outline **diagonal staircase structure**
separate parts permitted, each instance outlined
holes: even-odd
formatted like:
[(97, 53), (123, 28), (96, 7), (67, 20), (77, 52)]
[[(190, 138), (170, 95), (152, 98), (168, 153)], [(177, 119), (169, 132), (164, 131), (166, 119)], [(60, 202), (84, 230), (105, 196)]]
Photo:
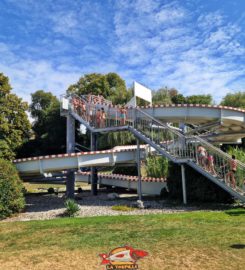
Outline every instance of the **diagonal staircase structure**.
[[(69, 103), (68, 111), (62, 114), (69, 113), (74, 118), (84, 125), (93, 133), (100, 133), (114, 131), (127, 130), (131, 132), (137, 139), (142, 141), (154, 148), (159, 153), (173, 162), (182, 165), (186, 164), (194, 169), (239, 200), (245, 203), (245, 192), (241, 189), (245, 179), (245, 164), (237, 160), (237, 170), (235, 178), (236, 182), (236, 186), (232, 187), (228, 180), (227, 169), (229, 170), (232, 157), (198, 136), (191, 135), (186, 136), (144, 112), (138, 108), (130, 107), (126, 108), (126, 118), (122, 118), (122, 112), (120, 107), (101, 103), (96, 104), (89, 102), (86, 96), (79, 97), (73, 94), (66, 97)], [(214, 165), (212, 169), (200, 163), (198, 156), (198, 145), (203, 146), (209, 154), (213, 155), (214, 161)], [(103, 109), (106, 114), (106, 119), (98, 121), (97, 112)], [(75, 105), (79, 103), (85, 105), (86, 111)]]

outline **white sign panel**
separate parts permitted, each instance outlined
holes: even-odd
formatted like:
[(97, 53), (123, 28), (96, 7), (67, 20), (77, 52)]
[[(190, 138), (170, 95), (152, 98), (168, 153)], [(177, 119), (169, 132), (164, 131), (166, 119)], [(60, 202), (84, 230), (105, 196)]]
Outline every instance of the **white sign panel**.
[(151, 105), (152, 103), (152, 91), (144, 86), (136, 82), (134, 82), (134, 92), (135, 96), (136, 96), (149, 102), (150, 102)]
[(64, 98), (62, 98), (62, 109), (67, 110), (69, 109), (69, 104), (68, 99)]

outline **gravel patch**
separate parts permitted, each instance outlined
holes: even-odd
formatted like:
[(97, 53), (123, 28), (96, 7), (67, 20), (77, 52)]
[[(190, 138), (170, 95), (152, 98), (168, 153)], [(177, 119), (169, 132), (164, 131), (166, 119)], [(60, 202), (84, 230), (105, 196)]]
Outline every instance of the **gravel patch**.
[[(136, 215), (176, 213), (178, 212), (195, 211), (200, 210), (200, 207), (180, 206), (175, 206), (167, 204), (164, 200), (145, 197), (144, 200), (145, 209), (139, 209), (135, 208), (135, 210), (125, 212), (112, 210), (111, 207), (115, 205), (121, 205), (134, 206), (138, 198), (134, 195), (130, 194), (119, 194), (119, 198), (114, 200), (108, 199), (108, 192), (101, 192), (95, 197), (91, 195), (90, 191), (83, 191), (83, 193), (77, 195), (77, 203), (79, 204), (80, 210), (77, 216), (80, 217), (105, 216), (130, 215)], [(63, 214), (65, 210), (64, 204), (65, 200), (64, 194), (57, 195), (53, 194), (37, 195), (31, 194), (26, 197), (26, 208), (22, 213), (6, 219), (0, 222), (18, 221), (41, 220), (47, 220), (57, 218)]]

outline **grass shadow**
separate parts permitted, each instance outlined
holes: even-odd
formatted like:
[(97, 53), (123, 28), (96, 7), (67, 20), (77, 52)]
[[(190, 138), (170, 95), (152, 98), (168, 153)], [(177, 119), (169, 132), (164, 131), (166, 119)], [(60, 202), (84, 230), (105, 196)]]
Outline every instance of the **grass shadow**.
[(234, 244), (230, 246), (231, 248), (236, 249), (245, 249), (245, 244)]

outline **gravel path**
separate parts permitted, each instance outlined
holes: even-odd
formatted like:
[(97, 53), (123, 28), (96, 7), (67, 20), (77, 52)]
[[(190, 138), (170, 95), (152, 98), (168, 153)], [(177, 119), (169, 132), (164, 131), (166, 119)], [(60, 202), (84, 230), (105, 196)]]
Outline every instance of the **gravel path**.
[[(80, 206), (80, 210), (77, 217), (105, 216), (128, 215), (139, 215), (163, 213), (171, 213), (178, 212), (193, 211), (200, 210), (200, 208), (196, 207), (173, 206), (169, 205), (163, 200), (148, 198), (144, 199), (144, 204), (147, 209), (137, 209), (130, 211), (125, 212), (112, 210), (111, 207), (115, 205), (123, 205), (132, 206), (137, 202), (137, 197), (130, 194), (119, 194), (119, 199), (111, 200), (107, 198), (108, 193), (103, 192), (99, 194), (95, 197), (91, 196), (90, 191), (85, 191), (77, 196), (79, 196), (77, 202)], [(28, 195), (26, 198), (26, 207), (24, 212), (10, 218), (5, 219), (1, 222), (17, 221), (44, 220), (56, 218), (62, 216), (65, 210), (64, 205), (65, 198), (63, 194), (55, 195), (55, 194), (47, 195)]]

